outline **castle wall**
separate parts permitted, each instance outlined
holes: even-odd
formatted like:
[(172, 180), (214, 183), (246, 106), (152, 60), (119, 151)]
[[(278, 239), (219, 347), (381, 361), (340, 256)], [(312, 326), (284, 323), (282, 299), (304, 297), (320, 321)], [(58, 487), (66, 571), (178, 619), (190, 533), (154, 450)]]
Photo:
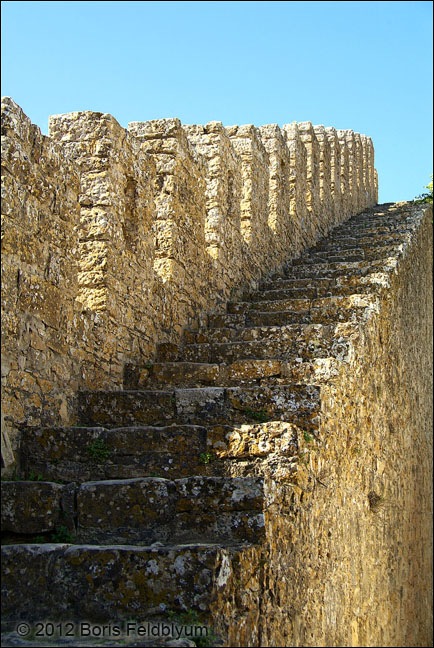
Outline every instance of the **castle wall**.
[(130, 365), (143, 365), (153, 360), (157, 342), (177, 343), (185, 326), (195, 327), (209, 311), (223, 312), (227, 301), (302, 252), (348, 215), (375, 202), (377, 182), (373, 170), (373, 148), (363, 157), (363, 145), (357, 146), (354, 134), (343, 130), (332, 142), (323, 127), (314, 127), (308, 122), (283, 126), (222, 126), (218, 121), (202, 126), (182, 126), (177, 118), (132, 123), (126, 131), (109, 113), (78, 112), (50, 117), (48, 137), (44, 137), (10, 98), (2, 102), (3, 144), (3, 329), (3, 399), (4, 463), (12, 466), (22, 427), (50, 424), (72, 424), (75, 419), (75, 395), (79, 389), (120, 388)]
[(81, 306), (76, 302), (78, 290), (79, 254), (76, 228), (79, 220), (80, 176), (74, 165), (66, 159), (61, 149), (50, 139), (41, 135), (40, 130), (30, 122), (18, 106), (7, 98), (2, 104), (2, 397), (2, 455), (4, 464), (14, 464), (14, 451), (18, 442), (17, 431), (23, 425), (41, 425), (43, 411), (48, 419), (67, 422), (69, 415), (70, 400), (79, 386), (78, 378), (80, 358), (77, 354), (77, 341), (87, 333), (76, 321)]
[[(350, 338), (353, 350), (338, 374), (325, 381), (318, 366), (318, 381), (309, 377), (309, 384), (320, 383), (321, 421), (319, 433), (315, 437), (295, 428), (288, 429), (292, 445), (292, 466), (285, 478), (285, 452), (278, 453), (278, 477), (268, 481), (266, 517), (268, 543), (263, 555), (256, 558), (262, 569), (252, 573), (250, 562), (243, 563), (215, 606), (218, 628), (229, 630), (228, 645), (295, 646), (426, 646), (432, 643), (432, 292), (432, 210), (426, 206), (419, 208), (419, 224), (405, 245), (391, 273), (377, 276), (383, 287), (364, 322), (342, 324), (342, 334)], [(418, 208), (408, 205), (409, 214)], [(271, 465), (277, 475), (275, 459)]]

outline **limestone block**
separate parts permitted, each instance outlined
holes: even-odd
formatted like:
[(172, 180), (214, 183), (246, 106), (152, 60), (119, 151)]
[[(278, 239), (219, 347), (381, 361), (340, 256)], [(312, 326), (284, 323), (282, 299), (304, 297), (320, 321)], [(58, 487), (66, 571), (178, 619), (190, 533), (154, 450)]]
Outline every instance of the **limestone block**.
[(330, 226), (334, 224), (334, 206), (332, 203), (331, 176), (332, 172), (331, 165), (331, 147), (324, 125), (314, 126), (314, 131), (318, 142), (319, 152), (319, 179), (320, 191), (321, 217), (324, 223), (324, 232), (328, 231)]
[(15, 482), (11, 481), (2, 483), (2, 527), (3, 531), (21, 534), (39, 534), (52, 531), (58, 526), (64, 524), (61, 506), (62, 493), (65, 486), (48, 482), (34, 482), (30, 481)]
[(307, 185), (306, 202), (311, 221), (310, 225), (312, 233), (314, 231), (315, 223), (321, 220), (320, 207), (321, 209), (320, 194), (320, 157), (319, 144), (313, 127), (310, 122), (302, 122), (297, 124), (299, 133), (306, 150), (306, 173)]
[(299, 240), (297, 244), (297, 252), (300, 252), (311, 240), (310, 219), (309, 221), (306, 199), (308, 189), (307, 184), (307, 152), (302, 140), (298, 126), (295, 122), (282, 126), (282, 132), (285, 138), (290, 156), (290, 175), (289, 179), (290, 205), (291, 218)]

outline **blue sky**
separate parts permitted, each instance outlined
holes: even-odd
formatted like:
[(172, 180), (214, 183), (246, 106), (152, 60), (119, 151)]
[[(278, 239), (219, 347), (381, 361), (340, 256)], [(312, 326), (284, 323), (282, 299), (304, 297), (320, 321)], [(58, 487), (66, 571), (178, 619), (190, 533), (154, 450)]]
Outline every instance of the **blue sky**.
[(380, 180), (380, 202), (410, 199), (422, 192), (432, 172), (432, 2), (369, 2), (198, 2), (65, 2), (2, 2), (2, 95), (11, 96), (46, 134), (48, 115), (79, 110), (93, 110), (111, 113), (124, 127), (130, 121), (178, 116), (184, 124), (220, 120), (226, 125), (252, 123), (256, 125), (305, 121), (358, 131), (373, 137)]

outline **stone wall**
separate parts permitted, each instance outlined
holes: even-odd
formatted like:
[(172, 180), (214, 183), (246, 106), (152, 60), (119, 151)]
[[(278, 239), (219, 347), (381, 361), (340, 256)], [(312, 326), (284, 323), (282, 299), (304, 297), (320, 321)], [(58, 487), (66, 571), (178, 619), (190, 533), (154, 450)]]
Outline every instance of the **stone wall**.
[[(406, 205), (396, 205), (397, 212), (411, 217), (413, 232), (401, 235), (404, 240), (398, 256), (385, 257), (376, 274), (369, 276), (381, 289), (371, 299), (362, 321), (355, 319), (340, 326), (340, 344), (348, 344), (345, 361), (327, 374), (320, 362), (308, 376), (299, 375), (298, 383), (318, 384), (321, 412), (318, 432), (304, 432), (288, 425), (287, 442), (292, 443), (290, 474), (285, 476), (285, 451), (280, 447), (273, 462), (271, 446), (263, 469), (266, 479), (266, 558), (255, 557), (261, 568), (251, 569), (249, 559), (239, 567), (241, 586), (236, 582), (216, 600), (215, 609), (218, 630), (229, 633), (227, 646), (427, 646), (432, 644), (432, 284), (432, 210), (427, 206)], [(266, 446), (248, 449), (249, 439), (248, 425), (227, 443), (227, 456), (260, 456)], [(363, 291), (364, 274), (346, 278)], [(388, 234), (371, 235), (373, 247)], [(235, 463), (231, 475), (240, 470)]]
[(7, 98), (2, 104), (2, 371), (2, 454), (4, 462), (9, 465), (14, 462), (13, 451), (18, 440), (15, 433), (10, 440), (6, 431), (19, 429), (22, 425), (40, 425), (43, 411), (45, 417), (63, 421), (68, 421), (70, 400), (78, 388), (81, 359), (77, 351), (78, 340), (88, 335), (82, 319), (79, 323), (80, 305), (77, 301), (78, 289), (79, 257), (77, 230), (79, 211), (80, 178), (77, 169), (66, 159), (62, 151), (51, 139), (42, 136), (38, 128), (30, 123), (19, 107)]
[(22, 428), (44, 424), (75, 423), (77, 389), (119, 389), (130, 364), (143, 365), (153, 360), (157, 342), (177, 343), (186, 324), (193, 328), (208, 311), (222, 312), (228, 300), (295, 257), (347, 216), (376, 202), (377, 184), (371, 139), (353, 133), (303, 124), (223, 127), (218, 121), (202, 126), (183, 126), (175, 119), (134, 122), (125, 131), (110, 114), (79, 112), (50, 117), (49, 137), (43, 136), (9, 97), (2, 101), (2, 161), (3, 165), (2, 238), (2, 370), (4, 463), (11, 468)]

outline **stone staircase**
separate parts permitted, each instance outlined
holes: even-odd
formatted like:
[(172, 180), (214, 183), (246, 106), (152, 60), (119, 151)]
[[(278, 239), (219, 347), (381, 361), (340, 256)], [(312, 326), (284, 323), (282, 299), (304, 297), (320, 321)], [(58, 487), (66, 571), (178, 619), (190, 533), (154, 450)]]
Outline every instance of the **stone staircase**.
[[(236, 302), (228, 304), (226, 314), (209, 314), (207, 327), (185, 332), (181, 345), (160, 344), (155, 363), (126, 369), (124, 392), (82, 392), (79, 397), (79, 425), (67, 428), (27, 429), (23, 431), (21, 480), (3, 482), (3, 611), (6, 627), (5, 645), (37, 645), (37, 636), (27, 643), (13, 631), (18, 623), (53, 622), (87, 620), (94, 623), (165, 622), (204, 624), (215, 631), (212, 637), (174, 642), (173, 638), (145, 639), (131, 645), (218, 645), (227, 639), (226, 605), (236, 608), (240, 627), (252, 627), (261, 609), (261, 585), (271, 545), (270, 520), (279, 485), (295, 475), (306, 444), (320, 433), (322, 385), (334, 380), (356, 351), (364, 322), (378, 312), (382, 292), (387, 291), (389, 274), (418, 224), (407, 204), (377, 206), (349, 219), (311, 249)], [(84, 639), (62, 637), (62, 642), (84, 645)], [(118, 645), (113, 636), (100, 645)], [(46, 646), (50, 636), (38, 641)]]

